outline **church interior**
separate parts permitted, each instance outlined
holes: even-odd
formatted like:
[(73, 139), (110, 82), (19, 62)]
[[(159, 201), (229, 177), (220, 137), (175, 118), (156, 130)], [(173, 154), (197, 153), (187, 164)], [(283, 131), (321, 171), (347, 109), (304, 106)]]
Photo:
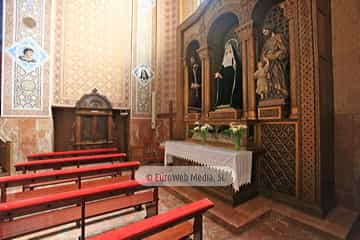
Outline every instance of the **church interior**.
[(1, 84), (0, 149), (0, 239), (31, 240), (133, 240), (137, 239), (196, 240), (360, 240), (360, 105), (356, 100), (360, 95), (360, 38), (358, 23), (360, 19), (360, 0), (1, 0), (0, 4)]

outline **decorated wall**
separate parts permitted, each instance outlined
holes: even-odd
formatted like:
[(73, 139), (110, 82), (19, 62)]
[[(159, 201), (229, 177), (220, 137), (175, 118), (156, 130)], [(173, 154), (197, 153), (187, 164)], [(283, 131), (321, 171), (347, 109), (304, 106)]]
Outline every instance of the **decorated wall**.
[[(170, 137), (169, 119), (160, 117), (155, 128), (151, 129), (152, 95), (156, 96), (156, 110), (158, 114), (165, 114), (169, 112), (171, 101), (175, 108), (176, 94), (175, 79), (176, 73), (175, 56), (176, 30), (179, 20), (179, 1), (168, 0), (98, 1), (76, 0), (58, 0), (54, 1), (40, 0), (6, 0), (4, 6), (4, 27), (2, 83), (2, 99), (1, 136), (13, 143), (13, 152), (14, 162), (24, 161), (27, 153), (41, 151), (51, 151), (53, 147), (53, 132), (51, 106), (73, 107), (78, 99), (85, 94), (90, 93), (93, 88), (97, 88), (100, 93), (108, 97), (114, 108), (129, 109), (131, 113), (130, 128), (130, 146), (140, 145), (144, 146), (151, 141), (159, 142)], [(39, 49), (37, 56), (42, 57), (41, 53), (46, 54), (46, 59), (33, 69), (27, 69), (21, 66), (20, 54), (29, 43), (22, 44), (22, 40), (33, 40)], [(134, 76), (134, 71), (142, 65), (147, 65), (153, 73), (153, 77), (144, 81)], [(34, 67), (35, 63), (29, 63), (27, 67)]]
[[(176, 74), (178, 67), (176, 61), (176, 37), (178, 24), (186, 20), (198, 7), (201, 1), (197, 0), (140, 0), (128, 1), (108, 0), (104, 1), (72, 0), (4, 0), (3, 5), (2, 65), (1, 78), (1, 102), (0, 137), (13, 143), (13, 156), (14, 162), (24, 161), (27, 154), (38, 151), (49, 151), (53, 149), (53, 126), (50, 108), (54, 106), (73, 106), (80, 97), (95, 88), (108, 97), (116, 108), (131, 109), (130, 145), (143, 147), (145, 152), (151, 152), (157, 143), (169, 138), (170, 124), (169, 119), (162, 117), (158, 120), (155, 129), (151, 129), (151, 96), (155, 91), (157, 112), (165, 116), (169, 111), (171, 101), (176, 107)], [(360, 209), (360, 133), (360, 106), (354, 101), (359, 95), (359, 74), (356, 70), (359, 63), (360, 36), (356, 30), (358, 25), (360, 6), (358, 0), (331, 0), (332, 23), (335, 123), (335, 180), (337, 201), (344, 206)], [(141, 64), (148, 64), (154, 72), (154, 79), (147, 84), (140, 83), (133, 75), (133, 70)], [(26, 46), (31, 46), (35, 51), (34, 56), (38, 62), (24, 63), (21, 59)]]
[[(61, 0), (56, 2), (56, 37), (55, 64), (54, 105), (74, 105), (79, 97), (95, 88), (101, 93), (107, 96), (115, 108), (124, 108), (132, 110), (132, 118), (150, 119), (151, 110), (151, 95), (153, 91), (157, 92), (157, 100), (158, 112), (168, 112), (168, 102), (175, 99), (174, 79), (175, 69), (173, 55), (176, 37), (176, 28), (178, 21), (178, 2), (166, 0), (162, 1), (141, 0), (129, 1), (91, 1), (79, 1)], [(141, 64), (149, 65), (155, 74), (152, 82), (141, 82), (134, 76), (133, 71)]]
[(333, 56), (335, 115), (335, 175), (336, 193), (337, 201), (344, 206), (353, 208), (360, 209), (360, 106), (357, 99), (360, 95), (360, 73), (357, 69), (360, 64), (360, 33), (354, 29), (358, 29), (360, 6), (359, 0), (332, 0), (332, 24)]
[(187, 18), (192, 15), (191, 14), (195, 12), (195, 11), (198, 7), (201, 2), (201, 0), (180, 0), (180, 22), (183, 22)]
[[(176, 73), (177, 69), (176, 62), (176, 41), (177, 27), (179, 23), (179, 0), (162, 0), (157, 2), (156, 10), (155, 27), (156, 31), (154, 36), (156, 40), (153, 46), (153, 58), (155, 69), (155, 79), (152, 85), (152, 89), (156, 94), (156, 113), (163, 114), (169, 113), (171, 102), (173, 107), (174, 112), (177, 100), (176, 95)], [(149, 114), (136, 114), (131, 121), (130, 132), (130, 145), (136, 148), (143, 148), (144, 154), (156, 151), (159, 143), (170, 138), (170, 123), (167, 117), (158, 119), (155, 130), (151, 128), (151, 122), (149, 119)], [(133, 110), (136, 106), (132, 106)]]
[[(77, 100), (83, 95), (91, 92), (92, 88), (97, 88), (99, 92), (106, 95), (112, 103), (114, 107), (128, 108), (130, 100), (129, 94), (131, 74), (132, 54), (132, 10), (133, 6), (132, 1), (118, 1), (114, 0), (106, 1), (82, 1), (60, 0), (56, 2), (56, 9), (55, 62), (57, 67), (53, 69), (55, 74), (54, 81), (54, 105), (63, 105), (74, 106)], [(121, 9), (122, 14), (118, 14)]]
[[(43, 0), (7, 0), (3, 2), (3, 31), (1, 85), (2, 83), (0, 130), (0, 135), (2, 139), (13, 143), (12, 154), (14, 163), (24, 160), (26, 155), (35, 151), (47, 151), (51, 149), (53, 144), (52, 137), (53, 133), (52, 120), (50, 114), (50, 108), (51, 64), (47, 57), (51, 52), (51, 22), (53, 1)], [(25, 48), (32, 48), (32, 59), (23, 58)]]
[[(5, 26), (4, 33), (3, 42), (2, 95), (2, 106), (1, 110), (2, 116), (12, 117), (21, 116), (50, 117), (50, 89), (51, 66), (47, 58), (50, 52), (51, 34), (51, 17), (52, 1), (38, 0), (26, 1), (28, 0), (17, 0), (15, 1), (5, 1), (4, 10), (5, 16), (3, 25)], [(31, 54), (29, 59), (26, 58), (27, 54)]]
[[(13, 163), (21, 162), (25, 160), (27, 155), (33, 152), (43, 152), (51, 150), (53, 146), (53, 124), (52, 119), (46, 118), (6, 118), (2, 117), (0, 120), (0, 136), (3, 141), (8, 141), (12, 143), (12, 157)], [(14, 173), (15, 169), (11, 169), (11, 172)]]

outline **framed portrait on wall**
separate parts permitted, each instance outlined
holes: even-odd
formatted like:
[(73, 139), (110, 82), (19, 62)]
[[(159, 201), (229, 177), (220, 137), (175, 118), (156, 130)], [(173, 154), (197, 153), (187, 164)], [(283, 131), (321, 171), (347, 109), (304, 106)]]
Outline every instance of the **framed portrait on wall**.
[(27, 73), (34, 71), (37, 68), (41, 66), (47, 61), (48, 57), (48, 55), (46, 51), (32, 38), (27, 38), (13, 44), (10, 48), (7, 49), (7, 52), (16, 63)]

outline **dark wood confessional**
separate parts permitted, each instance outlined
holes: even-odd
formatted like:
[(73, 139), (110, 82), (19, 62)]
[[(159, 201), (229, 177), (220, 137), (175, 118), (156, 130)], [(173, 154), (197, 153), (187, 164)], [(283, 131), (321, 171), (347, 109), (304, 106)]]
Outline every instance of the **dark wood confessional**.
[(120, 152), (128, 152), (129, 111), (125, 110), (113, 109), (109, 100), (104, 96), (99, 94), (95, 88), (90, 94), (86, 94), (80, 98), (75, 107), (53, 107), (53, 111), (55, 135), (55, 150), (60, 151), (76, 149), (84, 149), (104, 147), (117, 147)]
[(112, 106), (106, 97), (98, 94), (95, 88), (92, 93), (84, 95), (76, 104), (75, 121), (75, 135), (74, 148), (76, 149), (96, 147), (103, 147), (112, 146), (113, 142), (112, 134), (113, 136)]

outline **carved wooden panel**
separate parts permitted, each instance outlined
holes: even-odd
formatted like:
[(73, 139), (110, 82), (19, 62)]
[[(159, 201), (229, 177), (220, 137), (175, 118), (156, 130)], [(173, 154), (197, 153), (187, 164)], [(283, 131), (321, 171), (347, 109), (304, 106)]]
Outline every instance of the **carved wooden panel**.
[(201, 118), (201, 113), (189, 113), (185, 115), (185, 121), (189, 121), (192, 122), (199, 121)]
[(277, 119), (281, 119), (283, 114), (282, 107), (280, 106), (276, 106), (272, 107), (262, 107), (264, 108), (259, 107), (258, 110), (258, 119), (261, 120)]
[(316, 169), (316, 156), (315, 152), (316, 148), (315, 123), (315, 86), (314, 65), (313, 50), (314, 52), (312, 29), (312, 19), (311, 12), (312, 14), (311, 1), (298, 1), (299, 23), (300, 72), (301, 96), (301, 105), (302, 113), (301, 117), (302, 125), (302, 174), (303, 178), (302, 182), (303, 188), (303, 199), (311, 202), (315, 201), (315, 191), (316, 181), (315, 177)]
[(262, 188), (272, 191), (286, 194), (292, 196), (296, 197), (297, 155), (297, 123), (267, 123), (261, 125), (261, 146), (264, 151), (263, 157), (261, 158), (259, 174), (259, 183)]
[(279, 6), (281, 5), (275, 5), (267, 14), (264, 23), (267, 24), (269, 24), (275, 28), (274, 31), (277, 33), (282, 33), (288, 40), (289, 36), (289, 24), (288, 20), (285, 16), (284, 11), (285, 10)]
[(8, 142), (0, 140), (0, 176), (10, 175), (11, 173), (12, 162), (11, 149), (11, 142)]
[(94, 138), (96, 141), (100, 141), (108, 138), (108, 118), (105, 116), (96, 116), (96, 129), (95, 133)]
[(80, 133), (81, 141), (91, 141), (93, 140), (92, 131), (92, 117), (90, 116), (83, 116), (81, 120), (81, 128)]
[(76, 107), (74, 129), (74, 146), (77, 148), (85, 148), (92, 147), (109, 146), (113, 145), (114, 141), (113, 136), (114, 127), (113, 129), (113, 116), (112, 105), (106, 97), (99, 94), (95, 88), (91, 94), (86, 94), (77, 102)]
[(112, 109), (112, 105), (108, 99), (104, 96), (99, 94), (97, 90), (98, 89), (93, 89), (91, 94), (86, 94), (83, 96), (81, 98), (78, 102), (77, 100), (76, 107), (78, 109), (99, 109), (110, 110)]
[(220, 110), (212, 112), (209, 112), (209, 119), (214, 120), (229, 120), (234, 121), (240, 119), (242, 111), (234, 109), (220, 109)]
[[(262, 120), (255, 123), (260, 127), (257, 131), (257, 142), (262, 144), (265, 152), (258, 178), (261, 186), (273, 191), (283, 193), (288, 196), (296, 196), (299, 204), (318, 213), (328, 208), (325, 203), (333, 184), (333, 171), (331, 150), (332, 144), (331, 125), (331, 112), (333, 108), (331, 90), (331, 66), (329, 58), (331, 54), (331, 35), (331, 28), (329, 19), (330, 9), (329, 0), (312, 1), (308, 0), (249, 0), (237, 1), (239, 8), (230, 8), (230, 1), (210, 1), (201, 6), (196, 13), (180, 26), (180, 44), (179, 49), (184, 49), (183, 42), (187, 42), (190, 36), (200, 37), (200, 53), (205, 66), (203, 70), (206, 76), (204, 95), (205, 103), (201, 121), (226, 123), (232, 121), (237, 116), (245, 120)], [(236, 31), (241, 42), (244, 77), (244, 106), (242, 116), (232, 112), (210, 112), (212, 99), (209, 93), (211, 89), (210, 81), (213, 75), (213, 68), (218, 65), (213, 56), (222, 44), (209, 44), (206, 40), (218, 18), (224, 14), (223, 10), (238, 16)], [(263, 38), (261, 32), (263, 24), (269, 24), (276, 28), (275, 32), (284, 34), (288, 39), (290, 55), (290, 69), (289, 85), (291, 94), (284, 108), (272, 108), (278, 105), (259, 105), (259, 108), (255, 108), (256, 99), (251, 100), (251, 94), (255, 92), (253, 76), (262, 46)], [(178, 75), (179, 89), (181, 89), (182, 73)], [(231, 30), (229, 34), (224, 33), (226, 40), (232, 36)], [(250, 112), (254, 112), (254, 118), (250, 117)], [(198, 26), (206, 24), (205, 29)], [(182, 115), (180, 121), (185, 120)]]

